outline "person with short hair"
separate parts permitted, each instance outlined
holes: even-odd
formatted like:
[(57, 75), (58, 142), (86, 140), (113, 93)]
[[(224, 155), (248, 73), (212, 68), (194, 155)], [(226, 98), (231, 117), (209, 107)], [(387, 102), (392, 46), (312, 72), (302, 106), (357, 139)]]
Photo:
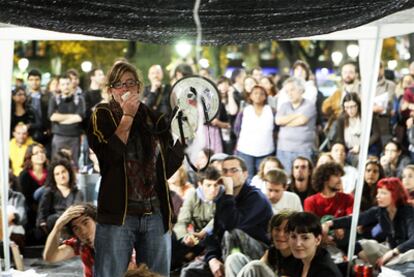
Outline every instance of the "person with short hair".
[(52, 126), (53, 139), (52, 140), (52, 158), (62, 147), (67, 147), (71, 150), (73, 162), (77, 167), (80, 151), (80, 138), (82, 131), (82, 121), (85, 115), (85, 105), (84, 98), (80, 95), (76, 93), (72, 89), (71, 78), (67, 75), (63, 75), (59, 77), (59, 87), (61, 91), (59, 95), (51, 97), (49, 103), (48, 113)]
[(179, 213), (177, 222), (174, 226), (173, 230), (176, 238), (176, 244), (173, 239), (173, 255), (173, 268), (177, 267), (181, 263), (185, 260), (184, 256), (187, 256), (190, 252), (192, 258), (199, 255), (205, 248), (205, 239), (207, 235), (212, 233), (213, 229), (215, 208), (215, 200), (221, 191), (222, 194), (222, 189), (218, 182), (221, 177), (220, 172), (210, 165), (204, 172), (200, 173), (198, 186), (196, 190), (192, 190), (184, 201)]
[(170, 95), (171, 85), (163, 83), (164, 73), (161, 65), (155, 64), (151, 65), (148, 71), (148, 80), (150, 81), (150, 85), (144, 88), (143, 99), (143, 103), (147, 105), (152, 111), (158, 113), (163, 114), (168, 117), (172, 111), (170, 104)]
[(298, 195), (292, 192), (286, 191), (287, 185), (287, 175), (283, 170), (279, 169), (272, 169), (266, 173), (264, 179), (266, 183), (266, 195), (271, 203), (273, 212), (273, 214), (277, 214), (281, 211), (284, 210), (299, 211), (297, 212), (303, 211), (300, 199)]
[(295, 77), (291, 77), (284, 82), (284, 87), (289, 97), (289, 102), (283, 103), (276, 113), (275, 121), (276, 125), (280, 126), (278, 137), (277, 152), (277, 157), (278, 157), (289, 174), (292, 163), (297, 156), (302, 156), (311, 159), (315, 148), (316, 124), (316, 109), (314, 104), (302, 96), (305, 91), (305, 80)]
[(331, 277), (342, 277), (342, 274), (332, 260), (328, 251), (321, 246), (322, 236), (322, 227), (319, 218), (314, 214), (306, 212), (298, 212), (289, 217), (287, 228), (289, 235), (288, 242), (292, 253), (295, 258), (300, 260), (292, 267), (292, 271), (290, 276), (295, 277), (303, 276), (312, 277), (328, 276)]
[(28, 96), (28, 103), (31, 107), (35, 114), (35, 124), (33, 124), (33, 136), (34, 140), (44, 145), (48, 151), (48, 158), (50, 154), (51, 130), (50, 132), (51, 124), (48, 114), (48, 108), (51, 94), (42, 92), (41, 85), (42, 75), (40, 71), (36, 69), (31, 69), (28, 74), (27, 81), (28, 86), (27, 90)]
[(13, 133), (13, 137), (9, 143), (9, 156), (12, 164), (13, 172), (14, 176), (19, 176), (19, 175), (23, 169), (24, 158), (26, 151), (31, 144), (35, 142), (33, 140), (29, 135), (28, 126), (23, 123), (18, 123), (15, 127)]
[(295, 193), (300, 197), (302, 205), (303, 206), (305, 199), (311, 195), (316, 194), (312, 186), (312, 180), (311, 182), (312, 177), (313, 167), (311, 160), (303, 156), (299, 156), (295, 158), (292, 164), (290, 179), (290, 184), (289, 182), (288, 190)]

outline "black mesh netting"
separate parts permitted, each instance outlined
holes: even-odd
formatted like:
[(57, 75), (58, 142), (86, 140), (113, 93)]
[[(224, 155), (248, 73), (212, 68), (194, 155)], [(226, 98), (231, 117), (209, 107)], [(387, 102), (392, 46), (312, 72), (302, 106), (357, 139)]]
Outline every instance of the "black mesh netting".
[[(367, 23), (398, 11), (414, 7), (414, 0), (354, 0), (350, 1), (338, 0), (277, 0), (269, 1), (253, 0), (249, 1), (225, 0), (201, 0), (199, 12), (203, 30), (203, 44), (236, 44), (274, 39), (283, 39), (321, 34), (356, 27)], [(189, 39), (194, 41), (196, 36), (196, 29), (193, 17), (193, 11), (194, 1), (182, 0), (171, 0), (167, 1), (153, 0), (102, 0), (98, 1), (78, 0), (9, 0), (0, 2), (0, 22), (62, 32), (75, 33), (111, 38), (134, 40), (151, 43), (171, 43), (179, 39)]]

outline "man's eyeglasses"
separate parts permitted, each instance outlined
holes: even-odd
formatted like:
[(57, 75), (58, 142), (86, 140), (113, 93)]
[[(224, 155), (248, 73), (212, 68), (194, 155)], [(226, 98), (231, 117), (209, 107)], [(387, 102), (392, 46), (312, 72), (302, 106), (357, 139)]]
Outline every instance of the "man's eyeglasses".
[(233, 173), (233, 174), (238, 172), (242, 170), (238, 168), (228, 168), (230, 169), (226, 168), (223, 168), (222, 170), (223, 174), (232, 173)]
[(138, 81), (134, 80), (127, 80), (127, 81), (123, 83), (121, 82), (117, 82), (110, 85), (111, 88), (117, 89), (121, 89), (123, 87), (127, 88), (131, 88), (135, 86), (141, 84)]

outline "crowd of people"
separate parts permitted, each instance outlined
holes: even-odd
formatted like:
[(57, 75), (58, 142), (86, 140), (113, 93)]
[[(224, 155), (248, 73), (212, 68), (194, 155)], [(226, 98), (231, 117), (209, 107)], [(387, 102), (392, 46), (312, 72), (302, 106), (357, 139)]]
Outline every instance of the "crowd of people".
[[(187, 64), (179, 64), (170, 75), (170, 82), (165, 81), (163, 67), (153, 64), (148, 71), (149, 84), (145, 86), (142, 77), (134, 66), (124, 60), (119, 60), (106, 72), (97, 68), (90, 71), (88, 88), (81, 88), (77, 71), (72, 69), (53, 79), (43, 89), (41, 71), (30, 69), (26, 82), (13, 88), (11, 113), (9, 215), (10, 239), (17, 243), (24, 254), (25, 246), (44, 245), (43, 259), (53, 263), (80, 255), (85, 276), (134, 276), (138, 272), (151, 270), (155, 276), (294, 276), (343, 276), (332, 258), (336, 251), (347, 252), (355, 189), (359, 175), (357, 170), (361, 148), (363, 94), (356, 64), (347, 61), (341, 68), (341, 82), (335, 92), (326, 98), (320, 90), (311, 69), (304, 61), (294, 62), (289, 75), (265, 76), (260, 66), (248, 71), (242, 68), (235, 69), (229, 78), (222, 76), (215, 79), (205, 70), (197, 72)], [(367, 160), (363, 175), (364, 183), (355, 254), (366, 263), (374, 266), (413, 261), (414, 239), (414, 62), (410, 73), (397, 80), (380, 65)], [(207, 139), (194, 164), (199, 170), (192, 169), (184, 159), (184, 143), (172, 137), (167, 124), (173, 110), (170, 104), (170, 90), (177, 80), (197, 73), (217, 84), (221, 101), (218, 115), (203, 131)]]

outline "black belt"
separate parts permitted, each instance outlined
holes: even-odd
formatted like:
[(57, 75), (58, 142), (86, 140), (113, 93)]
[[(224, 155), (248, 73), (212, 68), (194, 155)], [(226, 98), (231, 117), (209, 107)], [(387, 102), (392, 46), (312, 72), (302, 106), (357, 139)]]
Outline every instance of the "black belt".
[(154, 212), (159, 210), (160, 208), (160, 202), (158, 198), (157, 197), (153, 197), (142, 201), (138, 201), (128, 200), (127, 215), (136, 216), (145, 216), (153, 214)]

